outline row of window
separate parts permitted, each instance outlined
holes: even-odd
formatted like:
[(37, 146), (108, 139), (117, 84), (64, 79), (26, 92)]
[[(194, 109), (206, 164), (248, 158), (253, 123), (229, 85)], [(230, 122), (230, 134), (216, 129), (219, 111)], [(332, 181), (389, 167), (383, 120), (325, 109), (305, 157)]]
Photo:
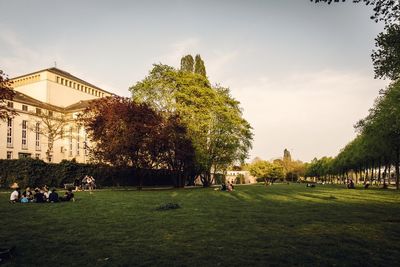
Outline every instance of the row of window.
[[(27, 158), (32, 156), (30, 155), (32, 154), (28, 153), (19, 152), (18, 155), (19, 160), (21, 158)], [(13, 151), (7, 151), (6, 159), (7, 157), (7, 159), (11, 159), (15, 158), (13, 156)], [(42, 156), (38, 153), (35, 153), (34, 158), (36, 159), (40, 159), (41, 157)], [(50, 161), (51, 163), (51, 160)]]
[(99, 91), (98, 90), (73, 81), (57, 76), (56, 77), (56, 82), (63, 85), (92, 95), (99, 97), (104, 97), (104, 93)]
[[(10, 101), (6, 103), (8, 108), (12, 108), (13, 110), (14, 106), (14, 103)], [(24, 104), (22, 104), (21, 109), (23, 111), (28, 112), (28, 106)], [(38, 114), (42, 114), (42, 109), (38, 108), (35, 108), (35, 113)], [(48, 111), (48, 116), (52, 117), (53, 115), (53, 111)]]
[[(14, 121), (12, 118), (8, 118), (7, 121), (7, 147), (12, 149), (13, 145), (13, 127)], [(23, 119), (22, 124), (22, 134), (21, 141), (22, 149), (28, 149), (28, 142), (27, 135), (28, 125), (28, 121)], [(40, 124), (38, 121), (35, 126), (35, 147), (38, 152), (40, 149)]]
[[(13, 128), (14, 120), (11, 118), (7, 118), (7, 148), (13, 148), (13, 144), (14, 126)], [(22, 121), (21, 142), (21, 148), (27, 151), (28, 147), (28, 140), (27, 135), (28, 127), (28, 123), (27, 119)], [(40, 134), (40, 123), (36, 122), (34, 131), (35, 133), (35, 147), (36, 151), (41, 151)], [(69, 156), (72, 157), (73, 155), (73, 129), (71, 126), (69, 129), (68, 142), (69, 140)], [(80, 155), (81, 145), (80, 129), (78, 126), (76, 138), (77, 139), (76, 148), (76, 155), (78, 156)], [(85, 135), (83, 143), (84, 155), (88, 155), (87, 146), (87, 135)], [(60, 152), (65, 153), (64, 148), (62, 147)], [(51, 141), (49, 139), (49, 144)]]

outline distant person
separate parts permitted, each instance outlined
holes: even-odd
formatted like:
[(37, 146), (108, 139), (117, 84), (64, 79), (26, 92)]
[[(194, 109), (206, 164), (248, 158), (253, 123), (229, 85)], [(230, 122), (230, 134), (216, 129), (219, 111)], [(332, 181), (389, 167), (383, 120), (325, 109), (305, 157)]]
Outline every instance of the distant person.
[(45, 201), (48, 201), (50, 192), (47, 187), (44, 187), (43, 192)]
[(95, 178), (94, 180), (93, 176), (88, 176), (86, 180), (88, 187), (88, 188), (91, 194), (92, 189), (93, 190), (95, 186)]
[(46, 202), (44, 192), (43, 190), (39, 190), (38, 188), (35, 189), (34, 202), (37, 203), (42, 203)]
[(352, 179), (350, 179), (348, 185), (347, 184), (348, 189), (355, 189), (355, 185)]
[(232, 189), (232, 184), (230, 183), (228, 183), (227, 190), (228, 192), (232, 192), (233, 188)]
[(227, 189), (227, 187), (225, 183), (222, 183), (221, 187), (221, 191), (226, 191)]
[(368, 189), (370, 185), (371, 184), (367, 181), (364, 185), (364, 189)]
[(234, 186), (232, 180), (230, 183), (230, 186), (232, 190), (230, 191), (234, 190)]
[(54, 203), (59, 202), (59, 197), (57, 191), (56, 193), (56, 189), (52, 189), (50, 194), (49, 195), (49, 201), (50, 203)]
[(75, 190), (76, 191), (78, 191), (80, 188), (80, 179), (78, 178), (76, 178), (74, 182)]
[(26, 187), (25, 192), (24, 190), (23, 195), (27, 195), (25, 196), (30, 200), (34, 199), (33, 198), (33, 194), (30, 187)]
[(72, 200), (72, 201), (76, 201), (74, 199), (74, 193), (73, 195), (72, 190), (71, 188), (69, 189), (65, 192), (64, 196), (60, 198), (60, 201), (64, 201), (64, 202)]
[(87, 190), (87, 183), (88, 175), (85, 175), (83, 179), (82, 180), (81, 184), (81, 188), (84, 192), (86, 188)]
[(22, 194), (22, 197), (20, 201), (22, 203), (29, 203), (29, 200), (27, 196), (25, 195), (27, 194)]
[(14, 191), (11, 193), (10, 198), (10, 203), (14, 203), (13, 204), (19, 201), (19, 190), (18, 188), (14, 188)]

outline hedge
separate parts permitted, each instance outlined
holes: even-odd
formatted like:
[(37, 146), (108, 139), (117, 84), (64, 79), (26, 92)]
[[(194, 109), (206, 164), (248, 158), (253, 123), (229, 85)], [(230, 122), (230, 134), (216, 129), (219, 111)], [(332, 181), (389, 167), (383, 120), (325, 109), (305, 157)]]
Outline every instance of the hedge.
[(0, 160), (0, 188), (8, 188), (12, 183), (17, 182), (22, 189), (27, 186), (36, 187), (40, 187), (46, 185), (52, 187), (62, 187), (66, 183), (73, 183), (76, 178), (82, 179), (86, 175), (92, 175), (96, 180), (96, 186), (139, 186), (141, 182), (143, 186), (163, 186), (176, 184), (176, 176), (172, 171), (160, 169), (155, 170), (126, 168), (117, 167), (101, 164), (83, 164), (65, 160), (58, 164), (50, 163), (45, 163), (44, 161), (27, 158), (26, 159), (8, 160)]

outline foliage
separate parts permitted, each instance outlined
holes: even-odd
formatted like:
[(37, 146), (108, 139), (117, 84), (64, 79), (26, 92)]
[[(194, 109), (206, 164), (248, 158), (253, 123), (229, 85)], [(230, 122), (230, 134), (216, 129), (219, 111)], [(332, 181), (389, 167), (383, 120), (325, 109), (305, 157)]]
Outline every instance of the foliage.
[(81, 179), (87, 174), (95, 177), (97, 186), (138, 186), (142, 181), (144, 186), (152, 186), (157, 185), (162, 186), (175, 184), (175, 174), (173, 171), (160, 169), (156, 170), (143, 169), (139, 170), (132, 168), (115, 167), (102, 164), (83, 164), (72, 161), (65, 160), (58, 164), (50, 163), (46, 163), (40, 160), (36, 160), (29, 158), (24, 159), (12, 160), (0, 160), (0, 188), (8, 188), (13, 182), (17, 182), (22, 187), (30, 186), (33, 187), (41, 187), (45, 185), (56, 187), (63, 187), (64, 183), (73, 183), (76, 177)]
[(218, 86), (212, 87), (206, 77), (198, 74), (185, 71), (180, 71), (165, 65), (154, 65), (148, 76), (143, 80), (130, 88), (133, 100), (139, 103), (145, 103), (156, 110), (162, 113), (164, 117), (178, 116), (187, 130), (186, 136), (191, 142), (195, 152), (194, 157), (193, 176), (200, 175), (204, 186), (210, 185), (212, 181), (211, 170), (226, 170), (232, 163), (241, 162), (246, 158), (251, 145), (252, 136), (251, 127), (247, 121), (243, 119), (240, 103), (231, 96), (229, 89)]
[(253, 163), (249, 165), (249, 171), (252, 176), (256, 177), (258, 181), (263, 181), (267, 179), (274, 180), (279, 179), (283, 179), (284, 177), (284, 172), (283, 168), (280, 164), (267, 162), (269, 161), (260, 160)]
[(1, 70), (0, 71), (0, 121), (2, 121), (6, 120), (6, 119), (14, 116), (18, 114), (14, 111), (14, 109), (7, 106), (8, 101), (11, 101), (15, 95), (15, 91), (11, 88), (12, 84), (12, 83), (8, 78), (6, 74)]
[(102, 162), (110, 163), (117, 166), (132, 166), (136, 168), (152, 168), (157, 164), (158, 150), (162, 148), (158, 144), (157, 137), (161, 130), (162, 117), (144, 103), (137, 104), (128, 98), (114, 96), (99, 99), (92, 102), (81, 115), (80, 119), (84, 126), (89, 137), (94, 142), (91, 152), (95, 158)]
[(372, 57), (375, 73), (375, 78), (388, 78), (394, 80), (398, 79), (400, 76), (400, 27), (398, 24), (394, 24), (388, 27), (387, 27), (385, 32), (379, 34), (375, 40), (377, 49), (372, 52)]
[(194, 72), (194, 60), (192, 56), (191, 55), (187, 55), (181, 58), (181, 66), (180, 70), (183, 71), (192, 72), (190, 73)]
[(181, 123), (178, 115), (167, 117), (163, 117), (160, 113), (153, 110), (150, 106), (145, 103), (137, 103), (128, 98), (114, 97), (102, 98), (92, 102), (91, 104), (80, 117), (80, 122), (84, 125), (89, 137), (94, 142), (90, 152), (97, 161), (111, 164), (117, 166), (132, 167), (138, 169), (168, 169), (174, 171), (176, 176), (176, 186), (184, 186), (194, 159), (194, 153), (191, 140), (187, 136), (187, 128)]
[(204, 77), (206, 77), (206, 70), (204, 62), (201, 58), (201, 57), (199, 54), (195, 56), (194, 71), (194, 73), (198, 74)]
[[(373, 10), (375, 13), (371, 17), (375, 22), (382, 21), (387, 25), (390, 25), (398, 23), (400, 19), (400, 2), (395, 0), (352, 0), (352, 2), (357, 3), (362, 3), (373, 6)], [(324, 2), (330, 4), (333, 2), (345, 2), (345, 0), (309, 0), (316, 3), (320, 2)]]

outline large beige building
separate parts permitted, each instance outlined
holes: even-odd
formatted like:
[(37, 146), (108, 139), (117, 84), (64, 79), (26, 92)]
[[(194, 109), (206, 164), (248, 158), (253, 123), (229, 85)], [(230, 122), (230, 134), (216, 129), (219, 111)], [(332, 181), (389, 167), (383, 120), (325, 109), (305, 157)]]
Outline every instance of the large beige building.
[[(57, 163), (64, 159), (69, 160), (74, 159), (78, 162), (88, 162), (87, 150), (88, 140), (83, 128), (78, 126), (74, 120), (79, 112), (83, 110), (91, 100), (112, 95), (112, 94), (69, 73), (56, 68), (50, 68), (17, 77), (11, 79), (16, 95), (13, 100), (8, 102), (8, 107), (13, 108), (19, 115), (4, 122), (0, 120), (0, 159), (14, 159), (26, 157), (30, 157)], [(57, 126), (57, 121), (68, 121), (63, 126), (63, 135), (55, 138), (53, 142), (49, 141), (46, 129)], [(48, 149), (50, 143), (54, 144), (50, 154)], [(47, 124), (51, 123), (51, 127)]]

